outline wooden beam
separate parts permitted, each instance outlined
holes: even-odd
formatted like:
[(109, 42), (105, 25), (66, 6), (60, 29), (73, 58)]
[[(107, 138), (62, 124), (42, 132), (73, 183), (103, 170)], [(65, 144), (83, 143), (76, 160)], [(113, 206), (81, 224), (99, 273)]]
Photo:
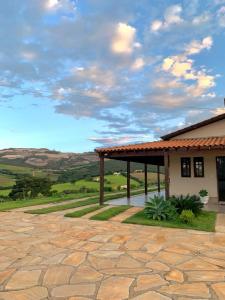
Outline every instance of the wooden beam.
[(160, 184), (160, 165), (157, 165), (157, 181), (158, 193), (162, 192), (161, 191)]
[(148, 193), (148, 171), (147, 164), (144, 164), (144, 173), (145, 181), (144, 179), (145, 183), (145, 195), (149, 194)]
[(106, 155), (105, 158), (123, 157), (138, 157), (145, 156), (143, 157), (150, 156), (148, 157), (160, 156), (158, 157), (162, 156), (163, 158), (163, 151), (128, 151), (118, 151), (116, 152), (106, 152), (105, 155)]
[(130, 198), (130, 161), (127, 161), (127, 198)]
[(164, 159), (165, 175), (165, 198), (168, 199), (170, 194), (169, 193), (169, 186), (170, 182), (169, 173), (169, 153), (166, 151), (164, 154)]
[(104, 155), (99, 154), (101, 155), (99, 155), (100, 161), (100, 193), (99, 204), (102, 205), (103, 205), (104, 201)]

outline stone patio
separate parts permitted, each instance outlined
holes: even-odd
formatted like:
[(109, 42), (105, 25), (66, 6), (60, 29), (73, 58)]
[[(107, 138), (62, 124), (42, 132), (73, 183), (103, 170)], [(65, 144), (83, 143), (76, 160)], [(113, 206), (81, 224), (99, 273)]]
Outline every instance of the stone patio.
[(26, 214), (22, 212), (6, 212), (1, 214), (0, 233), (0, 300), (7, 300), (88, 300), (92, 299), (107, 300), (131, 299), (136, 300), (165, 300), (174, 299), (178, 300), (199, 299), (225, 299), (225, 233), (208, 233), (195, 231), (163, 228), (124, 224), (113, 221), (102, 222), (88, 220), (84, 218), (76, 219), (65, 218), (59, 214), (42, 215), (38, 216)]

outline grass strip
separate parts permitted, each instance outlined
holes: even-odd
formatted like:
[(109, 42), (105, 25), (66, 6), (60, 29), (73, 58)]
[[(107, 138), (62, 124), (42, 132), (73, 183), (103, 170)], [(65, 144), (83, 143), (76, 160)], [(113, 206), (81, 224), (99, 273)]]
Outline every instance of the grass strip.
[(93, 220), (98, 220), (103, 221), (108, 220), (113, 217), (125, 211), (131, 207), (130, 205), (120, 205), (122, 206), (118, 206), (110, 208), (91, 217), (90, 219)]
[(103, 206), (97, 205), (96, 206), (88, 207), (77, 211), (71, 212), (73, 213), (68, 213), (63, 216), (73, 218), (78, 218), (83, 216), (89, 213), (93, 212), (102, 208), (106, 206), (107, 205), (101, 205)]
[[(95, 204), (99, 203), (99, 196), (95, 197), (93, 197), (85, 200), (81, 200), (73, 203), (69, 203), (61, 205), (53, 206), (45, 208), (30, 210), (26, 211), (27, 213), (36, 214), (46, 214), (54, 212), (61, 211), (78, 207), (80, 207), (88, 205)], [(122, 193), (118, 193), (114, 194), (106, 195), (104, 199), (106, 201), (123, 197), (126, 194)]]
[(26, 213), (37, 214), (46, 214), (54, 212), (61, 211), (74, 208), (85, 206), (98, 203), (98, 199), (94, 198), (91, 199), (83, 200), (82, 200), (75, 202), (61, 205), (53, 206), (45, 208), (39, 209), (30, 210), (26, 211)]
[(81, 193), (83, 194), (78, 193), (80, 194), (73, 194), (62, 196), (64, 197), (60, 196), (54, 197), (55, 196), (47, 197), (41, 197), (33, 199), (15, 200), (14, 202), (13, 200), (0, 203), (0, 211), (7, 211), (13, 209), (21, 208), (26, 207), (38, 205), (49, 204), (56, 203), (60, 203), (69, 200), (75, 200), (80, 198), (84, 198), (93, 197), (93, 194), (90, 195)]
[(154, 226), (166, 227), (175, 228), (187, 229), (198, 230), (202, 231), (213, 232), (215, 231), (216, 213), (217, 212), (205, 211), (204, 211), (195, 218), (191, 224), (186, 224), (181, 222), (179, 219), (167, 221), (161, 221), (148, 219), (144, 212), (144, 210), (143, 210), (139, 212), (130, 217), (123, 221), (123, 223), (137, 224), (141, 225)]
[[(75, 193), (77, 194), (72, 194), (60, 196), (42, 197), (37, 198), (33, 199), (16, 200), (16, 201), (11, 200), (2, 202), (0, 204), (0, 211), (6, 211), (14, 209), (26, 207), (46, 204), (50, 204), (59, 203), (69, 200), (75, 200), (81, 198), (92, 198), (95, 196), (97, 200), (98, 198), (98, 193), (93, 193)], [(113, 199), (118, 195), (119, 198), (124, 196), (127, 194), (123, 193), (119, 193), (114, 195), (115, 194), (109, 193), (111, 194), (106, 194), (105, 199), (106, 201), (109, 200)], [(135, 194), (138, 191), (134, 191)]]
[[(28, 199), (12, 201), (13, 200), (5, 201), (0, 203), (0, 211), (7, 211), (20, 208), (32, 206), (48, 204), (59, 203), (69, 200), (75, 200), (81, 198), (85, 198), (92, 199), (95, 195), (95, 199), (97, 199), (96, 204), (99, 200), (99, 196), (95, 194), (83, 193), (78, 193), (73, 194), (47, 197), (41, 197), (33, 199)], [(105, 193), (105, 201), (111, 200), (119, 198), (126, 197), (126, 192), (119, 192), (121, 193), (115, 192), (117, 193)], [(141, 194), (145, 191), (143, 189), (139, 189), (131, 192), (131, 195), (136, 195)], [(148, 190), (154, 191), (157, 189), (155, 188), (152, 188)]]

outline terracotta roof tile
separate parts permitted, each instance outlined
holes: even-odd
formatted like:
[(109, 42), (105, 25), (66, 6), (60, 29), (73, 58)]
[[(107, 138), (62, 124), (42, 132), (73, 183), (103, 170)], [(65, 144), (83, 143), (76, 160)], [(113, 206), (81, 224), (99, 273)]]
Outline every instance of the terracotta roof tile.
[(135, 151), (150, 150), (148, 151), (155, 150), (175, 150), (183, 148), (190, 149), (220, 148), (225, 148), (225, 136), (220, 137), (198, 138), (189, 139), (163, 140), (144, 143), (127, 145), (123, 146), (119, 146), (104, 148), (99, 148), (95, 149), (96, 152), (101, 153), (121, 152), (126, 151)]

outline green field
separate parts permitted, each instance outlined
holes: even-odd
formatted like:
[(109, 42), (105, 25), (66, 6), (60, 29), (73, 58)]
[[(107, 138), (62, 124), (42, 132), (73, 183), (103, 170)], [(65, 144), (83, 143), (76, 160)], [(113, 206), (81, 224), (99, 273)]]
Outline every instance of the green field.
[[(99, 190), (99, 183), (100, 182), (82, 179), (80, 180), (79, 180), (74, 183), (66, 183), (56, 184), (52, 186), (52, 189), (61, 192), (65, 190), (78, 190), (82, 187), (91, 188), (98, 190)], [(105, 183), (105, 187), (112, 187), (113, 189), (117, 189), (117, 187), (122, 185), (126, 185), (127, 181), (126, 177), (122, 175), (106, 175), (105, 178), (106, 182)], [(140, 186), (140, 183), (132, 179), (131, 180), (131, 185), (132, 185), (136, 188)]]
[(11, 191), (10, 189), (5, 189), (7, 190), (0, 190), (0, 196), (8, 196)]
[[(56, 184), (52, 186), (52, 190), (55, 190), (60, 193), (66, 190), (78, 190), (83, 187), (91, 189), (95, 189), (97, 192), (99, 189), (99, 182), (90, 180), (80, 179), (82, 180), (79, 180), (74, 183), (62, 183)], [(110, 187), (114, 188), (112, 189), (116, 191), (119, 186), (126, 185), (127, 181), (126, 182), (126, 177), (122, 175), (106, 175), (105, 178), (105, 187)], [(8, 175), (0, 175), (0, 186), (5, 187), (11, 186), (14, 184), (15, 180), (11, 177)], [(131, 185), (135, 188), (141, 187), (139, 182), (132, 179), (131, 180)], [(0, 190), (0, 195), (4, 195), (5, 196), (9, 194), (10, 190)], [(25, 170), (27, 168), (19, 167), (17, 168), (21, 168)], [(2, 182), (1, 180), (2, 177)]]
[[(40, 177), (42, 177), (49, 176), (51, 180), (57, 180), (57, 175), (52, 173), (46, 172), (48, 171), (33, 168), (29, 167), (18, 166), (0, 163), (0, 170), (5, 170), (13, 173), (12, 175), (8, 174), (1, 174), (0, 172), (0, 187), (10, 187), (14, 185), (15, 181), (15, 176), (14, 174), (22, 175), (23, 174), (27, 174), (31, 176)], [(5, 195), (5, 193), (1, 193), (1, 191), (0, 190), (0, 195)]]
[(8, 175), (0, 174), (0, 187), (9, 187), (14, 185), (15, 181), (15, 179)]
[(11, 171), (11, 172), (19, 174), (32, 174), (33, 169), (32, 168), (19, 166), (12, 165), (0, 163), (0, 169)]
[[(149, 171), (147, 175), (148, 183), (149, 185), (154, 184), (158, 183), (157, 182), (157, 173), (150, 172)], [(131, 175), (139, 180), (141, 180), (143, 183), (145, 179), (144, 178), (145, 175), (144, 172), (140, 173), (135, 172), (131, 173)], [(164, 181), (164, 174), (160, 174), (160, 180), (162, 184)]]

